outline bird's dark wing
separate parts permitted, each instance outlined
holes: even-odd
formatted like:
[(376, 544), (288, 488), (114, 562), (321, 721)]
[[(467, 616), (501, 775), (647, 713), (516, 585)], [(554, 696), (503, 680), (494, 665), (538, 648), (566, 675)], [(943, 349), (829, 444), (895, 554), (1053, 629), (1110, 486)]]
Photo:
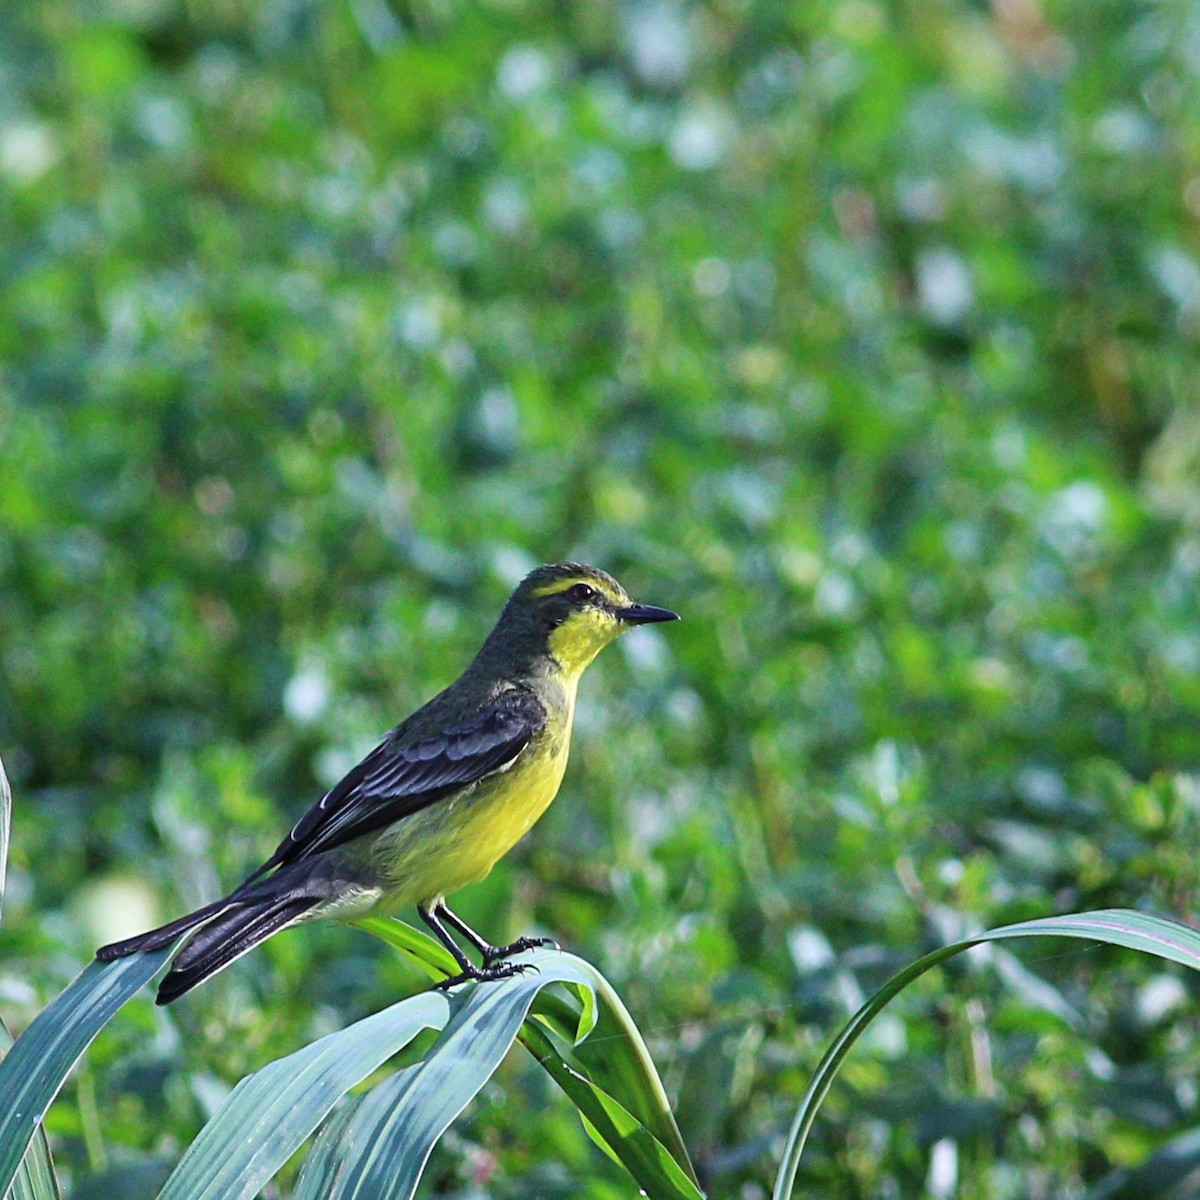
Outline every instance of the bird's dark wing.
[(545, 723), (545, 711), (531, 692), (511, 692), (472, 718), (449, 727), (435, 736), (400, 746), (389, 736), (357, 765), (296, 823), (292, 831), (247, 883), (272, 868), (331, 849), (412, 814), (457, 791), (511, 765)]

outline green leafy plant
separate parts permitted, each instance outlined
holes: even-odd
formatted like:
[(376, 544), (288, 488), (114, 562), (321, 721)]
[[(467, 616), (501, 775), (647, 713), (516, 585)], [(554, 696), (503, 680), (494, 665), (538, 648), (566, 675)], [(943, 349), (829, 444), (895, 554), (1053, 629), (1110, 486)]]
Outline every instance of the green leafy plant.
[[(165, 1200), (253, 1197), (324, 1121), (339, 1101), (427, 1028), (441, 1033), (422, 1060), (354, 1099), (319, 1138), (299, 1183), (301, 1196), (411, 1196), (435, 1142), (481, 1088), (519, 1037), (574, 1102), (596, 1142), (627, 1169), (647, 1196), (698, 1200), (701, 1194), (660, 1081), (641, 1036), (616, 994), (595, 968), (569, 954), (540, 950), (524, 956), (534, 970), (501, 984), (417, 994), (270, 1064), (240, 1082), (191, 1145), (159, 1194)], [(17, 1199), (41, 1200), (56, 1193), (41, 1121), (71, 1068), (120, 1007), (164, 967), (173, 948), (108, 964), (94, 962), (33, 1021), (0, 1065), (0, 1195), (15, 1181)], [(428, 937), (397, 921), (370, 919), (361, 923), (436, 979), (457, 970), (446, 951)], [(604, 1053), (588, 1053), (585, 1041), (599, 1030)], [(6, 848), (10, 809), (6, 799), (1, 848)], [(563, 995), (548, 990), (552, 984), (567, 985)]]
[[(159, 1193), (160, 1200), (250, 1200), (319, 1128), (295, 1187), (296, 1200), (342, 1200), (413, 1196), (435, 1143), (491, 1076), (515, 1041), (521, 1041), (573, 1102), (593, 1138), (653, 1200), (700, 1200), (702, 1193), (644, 1040), (610, 985), (589, 963), (563, 952), (538, 950), (524, 956), (533, 971), (498, 982), (414, 995), (247, 1075), (230, 1093), (181, 1158)], [(94, 962), (31, 1023), (0, 1064), (0, 1194), (19, 1200), (55, 1200), (60, 1194), (41, 1121), (71, 1068), (119, 1008), (164, 967), (174, 948), (105, 964)], [(1172, 920), (1129, 911), (1113, 910), (1034, 920), (985, 932), (940, 948), (894, 976), (865, 1003), (837, 1036), (818, 1066), (793, 1122), (775, 1184), (774, 1200), (791, 1197), (808, 1133), (840, 1067), (856, 1041), (893, 998), (930, 969), (981, 943), (1029, 936), (1078, 938), (1133, 949), (1200, 970), (1200, 933)], [(436, 979), (456, 970), (444, 947), (402, 922), (373, 918), (358, 923)], [(360, 1094), (348, 1095), (426, 1029), (440, 1034), (424, 1056)], [(0, 765), (0, 895), (2, 899), (11, 803), (7, 782)]]

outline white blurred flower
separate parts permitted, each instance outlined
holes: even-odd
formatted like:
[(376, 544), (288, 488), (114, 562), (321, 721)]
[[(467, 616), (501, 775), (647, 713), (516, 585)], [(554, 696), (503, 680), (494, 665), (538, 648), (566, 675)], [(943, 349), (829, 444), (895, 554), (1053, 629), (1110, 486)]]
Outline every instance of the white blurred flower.
[(17, 120), (0, 127), (0, 173), (19, 183), (31, 183), (39, 178), (57, 162), (60, 152), (48, 127), (44, 122)]
[(667, 88), (678, 86), (687, 76), (691, 57), (691, 38), (682, 12), (677, 5), (666, 3), (641, 3), (633, 5), (627, 12), (625, 34), (628, 48), (636, 74), (646, 83), (656, 87)]
[(546, 55), (535, 47), (518, 44), (507, 51), (500, 62), (497, 74), (497, 82), (502, 92), (510, 99), (516, 102), (527, 101), (545, 90), (551, 78), (551, 64)]
[(920, 303), (927, 316), (937, 324), (946, 326), (958, 323), (969, 311), (973, 303), (973, 287), (968, 269), (962, 258), (955, 252), (945, 248), (934, 248), (921, 253), (917, 261), (917, 287)]
[(712, 169), (724, 159), (730, 138), (730, 121), (718, 106), (706, 104), (693, 107), (683, 112), (675, 124), (669, 136), (669, 151), (675, 162), (684, 169), (698, 171)]

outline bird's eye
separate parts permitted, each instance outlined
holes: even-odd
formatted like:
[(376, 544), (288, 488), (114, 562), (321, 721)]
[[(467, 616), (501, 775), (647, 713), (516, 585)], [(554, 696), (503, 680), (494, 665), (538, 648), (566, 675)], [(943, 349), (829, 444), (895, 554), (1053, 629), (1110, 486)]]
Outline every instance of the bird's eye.
[(583, 583), (577, 583), (570, 588), (568, 593), (571, 600), (580, 603), (585, 602), (593, 598), (597, 594), (595, 589), (588, 585)]

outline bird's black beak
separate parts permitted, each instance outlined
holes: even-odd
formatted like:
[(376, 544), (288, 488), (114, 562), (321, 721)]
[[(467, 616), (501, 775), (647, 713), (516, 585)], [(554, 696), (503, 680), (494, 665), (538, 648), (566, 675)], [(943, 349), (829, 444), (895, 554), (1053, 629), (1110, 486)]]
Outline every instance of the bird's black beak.
[(679, 614), (664, 608), (640, 604), (632, 604), (628, 606), (615, 609), (615, 615), (628, 624), (635, 625), (680, 620)]

